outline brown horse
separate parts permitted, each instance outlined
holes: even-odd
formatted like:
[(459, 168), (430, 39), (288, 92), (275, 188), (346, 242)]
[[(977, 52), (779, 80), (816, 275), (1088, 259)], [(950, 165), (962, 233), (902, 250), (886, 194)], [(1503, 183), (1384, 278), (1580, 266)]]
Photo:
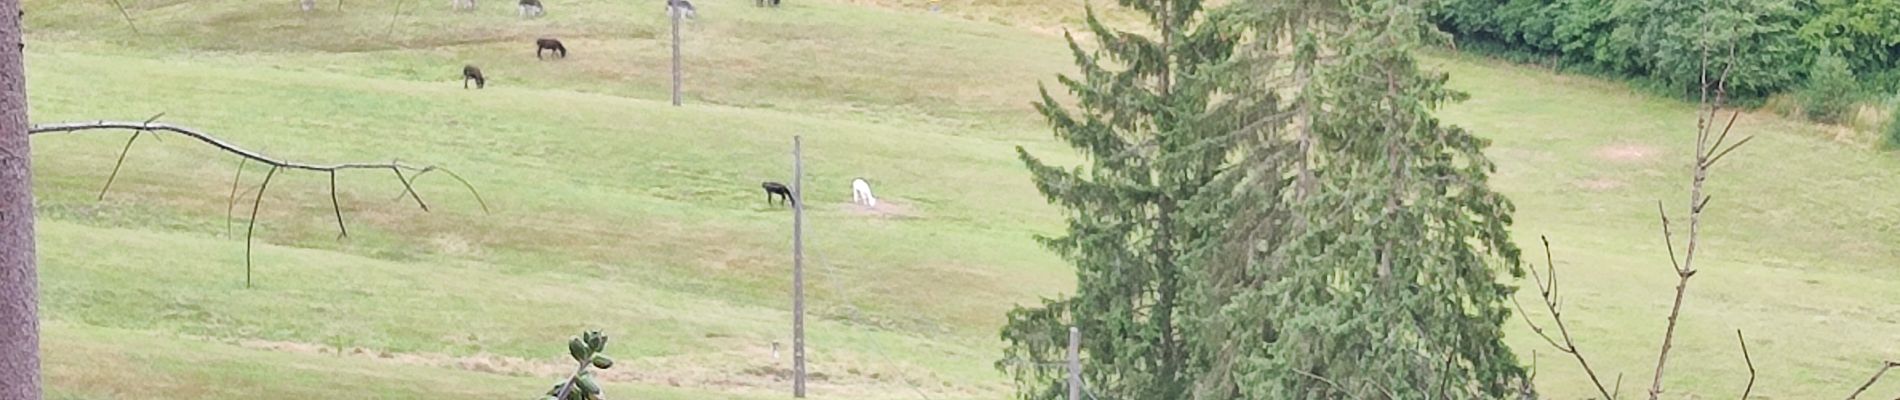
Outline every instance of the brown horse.
[(762, 187), (767, 194), (768, 205), (771, 203), (775, 195), (781, 198), (781, 204), (789, 201), (790, 204), (797, 205), (797, 199), (790, 189), (781, 183), (773, 182), (763, 182)]
[(536, 40), (537, 50), (537, 59), (542, 59), (542, 52), (545, 50), (557, 55), (561, 58), (565, 58), (567, 54), (567, 50), (559, 40), (552, 38), (541, 38)]
[(465, 89), (468, 89), (468, 81), (474, 81), (477, 89), (485, 88), (485, 78), (479, 68), (473, 65), (466, 65), (463, 72)]

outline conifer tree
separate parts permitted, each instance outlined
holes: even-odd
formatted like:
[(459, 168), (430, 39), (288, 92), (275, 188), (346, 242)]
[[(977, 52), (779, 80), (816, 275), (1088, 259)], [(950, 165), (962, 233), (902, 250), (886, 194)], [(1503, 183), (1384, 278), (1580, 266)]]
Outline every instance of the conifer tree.
[(1059, 103), (1044, 87), (1037, 108), (1047, 119), (1055, 135), (1089, 159), (1087, 166), (1068, 169), (1048, 164), (1018, 147), (1040, 191), (1052, 202), (1069, 210), (1067, 234), (1039, 239), (1076, 267), (1077, 288), (1074, 295), (1011, 311), (1002, 336), (1010, 345), (999, 367), (1011, 372), (1023, 390), (1024, 399), (1050, 399), (1063, 397), (1062, 370), (1039, 367), (1062, 359), (1069, 325), (1077, 326), (1084, 335), (1085, 381), (1090, 393), (1103, 398), (1178, 399), (1186, 394), (1188, 356), (1182, 330), (1185, 301), (1181, 252), (1196, 230), (1185, 227), (1181, 207), (1219, 171), (1228, 150), (1208, 140), (1237, 130), (1240, 120), (1222, 115), (1216, 101), (1221, 86), (1214, 69), (1231, 58), (1234, 38), (1205, 16), (1199, 0), (1121, 0), (1118, 4), (1148, 16), (1152, 34), (1111, 29), (1090, 12), (1086, 22), (1097, 48), (1087, 50), (1072, 34), (1067, 37), (1081, 74), (1057, 79), (1077, 99), (1073, 110)]
[(1447, 76), (1421, 68), (1411, 52), (1426, 43), (1445, 39), (1423, 20), (1418, 0), (1380, 0), (1349, 3), (1262, 0), (1235, 5), (1270, 10), (1252, 19), (1252, 25), (1268, 39), (1283, 31), (1291, 45), (1270, 44), (1259, 51), (1292, 62), (1282, 79), (1293, 87), (1285, 119), (1269, 120), (1286, 128), (1247, 148), (1248, 153), (1280, 154), (1293, 147), (1294, 156), (1246, 156), (1259, 166), (1235, 169), (1280, 174), (1241, 180), (1242, 186), (1208, 191), (1253, 194), (1201, 201), (1238, 201), (1223, 208), (1238, 220), (1264, 219), (1263, 228), (1206, 242), (1198, 251), (1216, 254), (1241, 251), (1207, 259), (1239, 260), (1239, 264), (1197, 263), (1201, 283), (1196, 331), (1197, 398), (1501, 398), (1513, 394), (1524, 374), (1502, 339), (1501, 325), (1510, 313), (1504, 304), (1514, 289), (1499, 280), (1501, 273), (1517, 274), (1519, 251), (1509, 238), (1510, 203), (1488, 188), (1487, 179), (1495, 167), (1481, 152), (1488, 142), (1431, 115), (1437, 107), (1464, 97), (1444, 86)]

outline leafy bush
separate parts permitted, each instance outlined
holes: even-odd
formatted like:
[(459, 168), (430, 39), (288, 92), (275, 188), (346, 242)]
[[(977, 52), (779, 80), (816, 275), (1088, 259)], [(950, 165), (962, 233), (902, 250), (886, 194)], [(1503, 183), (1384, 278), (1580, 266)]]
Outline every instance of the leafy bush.
[(1841, 123), (1855, 105), (1858, 88), (1845, 59), (1835, 54), (1825, 53), (1815, 58), (1806, 84), (1798, 95), (1805, 114), (1810, 120), (1826, 123)]
[[(1703, 49), (1709, 47), (1713, 70), (1731, 69), (1730, 94), (1739, 103), (1755, 103), (1772, 94), (1795, 91), (1803, 87), (1803, 77), (1811, 75), (1810, 55), (1833, 52), (1845, 57), (1847, 68), (1870, 88), (1894, 90), (1900, 81), (1900, 31), (1900, 0), (1716, 0), (1711, 2), (1670, 0), (1441, 0), (1431, 13), (1440, 28), (1457, 36), (1461, 50), (1474, 50), (1518, 61), (1560, 61), (1564, 69), (1616, 76), (1678, 94), (1694, 95), (1700, 90)], [(1732, 67), (1728, 54), (1731, 45), (1734, 51)]]
[(1886, 126), (1884, 137), (1889, 148), (1900, 148), (1900, 96), (1896, 96), (1893, 109), (1889, 113), (1889, 120)]

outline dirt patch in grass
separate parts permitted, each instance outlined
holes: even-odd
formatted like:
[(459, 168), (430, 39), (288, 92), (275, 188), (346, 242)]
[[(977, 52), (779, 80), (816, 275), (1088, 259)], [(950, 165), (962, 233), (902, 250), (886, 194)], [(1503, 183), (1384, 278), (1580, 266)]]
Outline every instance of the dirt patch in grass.
[(1597, 148), (1593, 153), (1597, 158), (1610, 161), (1628, 163), (1643, 162), (1654, 158), (1659, 152), (1655, 147), (1641, 144), (1617, 144)]
[[(622, 359), (615, 368), (595, 371), (597, 379), (607, 382), (661, 386), (707, 388), (726, 391), (744, 391), (781, 388), (791, 375), (791, 361), (789, 352), (774, 358), (768, 346), (737, 346), (727, 351), (705, 354)], [(566, 358), (554, 356), (533, 359), (481, 353), (461, 356), (437, 353), (412, 353), (297, 342), (245, 339), (233, 343), (244, 348), (299, 354), (317, 354), (373, 360), (384, 363), (425, 366), (520, 377), (540, 377), (555, 382), (573, 372), (575, 364)], [(814, 389), (830, 393), (852, 393), (859, 394), (907, 392), (913, 388), (930, 389), (934, 392), (970, 395), (959, 388), (953, 388), (933, 373), (907, 365), (879, 365), (834, 354), (829, 360), (812, 362), (808, 378)]]
[(1624, 182), (1618, 179), (1603, 177), (1598, 177), (1594, 178), (1586, 179), (1574, 182), (1575, 185), (1580, 188), (1593, 191), (1606, 191), (1616, 189), (1625, 186)]
[(840, 208), (851, 214), (856, 215), (889, 219), (902, 219), (919, 218), (923, 216), (922, 212), (912, 206), (908, 202), (893, 198), (879, 198), (876, 206), (870, 206), (854, 203), (842, 203)]

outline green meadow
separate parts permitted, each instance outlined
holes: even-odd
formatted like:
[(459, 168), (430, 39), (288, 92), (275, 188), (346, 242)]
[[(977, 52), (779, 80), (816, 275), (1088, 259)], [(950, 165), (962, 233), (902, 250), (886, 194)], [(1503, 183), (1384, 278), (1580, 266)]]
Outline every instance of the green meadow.
[[(1011, 306), (1074, 290), (1072, 269), (1032, 239), (1061, 232), (1063, 214), (1036, 193), (1013, 148), (1075, 162), (1030, 107), (1038, 85), (1074, 68), (1060, 32), (1080, 15), (1081, 3), (1040, 1), (948, 2), (943, 13), (926, 12), (922, 2), (787, 0), (780, 9), (755, 9), (748, 0), (707, 0), (684, 28), (685, 107), (669, 105), (668, 29), (662, 2), (549, 1), (547, 17), (521, 21), (511, 3), (493, 1), (465, 14), (436, 2), (339, 2), (303, 14), (289, 1), (127, 0), (136, 33), (108, 1), (25, 0), (31, 121), (162, 118), (277, 157), (316, 163), (394, 160), (449, 168), (477, 187), (488, 212), (458, 182), (431, 174), (415, 186), (430, 210), (418, 209), (391, 173), (349, 172), (336, 175), (338, 202), (350, 235), (339, 239), (327, 175), (292, 170), (275, 173), (257, 208), (252, 289), (245, 287), (245, 234), (262, 168), (182, 137), (140, 137), (103, 201), (97, 196), (130, 133), (98, 131), (34, 135), (44, 370), (50, 399), (359, 398), (530, 398), (572, 368), (562, 344), (583, 329), (605, 330), (620, 364), (602, 374), (613, 399), (787, 398), (791, 339), (791, 210), (766, 202), (760, 181), (790, 181), (793, 137), (802, 139), (806, 190), (808, 337), (814, 399), (1001, 399), (1014, 388), (993, 365), (1001, 355), (997, 330)], [(1671, 399), (1738, 396), (1748, 377), (1733, 332), (1744, 330), (1759, 374), (1754, 399), (1844, 397), (1900, 350), (1900, 159), (1873, 149), (1870, 138), (1763, 113), (1745, 113), (1735, 129), (1756, 139), (1717, 167), (1708, 187), (1713, 194), (1668, 376)], [(1566, 320), (1599, 373), (1622, 374), (1625, 396), (1647, 389), (1675, 282), (1656, 215), (1657, 201), (1680, 215), (1686, 203), (1696, 106), (1607, 81), (1442, 52), (1428, 58), (1472, 98), (1440, 115), (1495, 142), (1488, 153), (1501, 163), (1493, 182), (1517, 204), (1515, 235), (1528, 250), (1548, 235), (1563, 282)], [(1528, 363), (1536, 352), (1539, 387), (1551, 399), (1593, 396), (1577, 365), (1512, 320), (1510, 341)], [(870, 179), (881, 201), (875, 210), (851, 204), (848, 184), (856, 176)], [(566, 59), (536, 60), (532, 41), (559, 36), (571, 50)], [(462, 65), (479, 65), (490, 78), (486, 90), (462, 89)], [(1900, 380), (1887, 380), (1869, 396), (1900, 394)], [(1519, 291), (1526, 306), (1538, 305), (1535, 291)]]

